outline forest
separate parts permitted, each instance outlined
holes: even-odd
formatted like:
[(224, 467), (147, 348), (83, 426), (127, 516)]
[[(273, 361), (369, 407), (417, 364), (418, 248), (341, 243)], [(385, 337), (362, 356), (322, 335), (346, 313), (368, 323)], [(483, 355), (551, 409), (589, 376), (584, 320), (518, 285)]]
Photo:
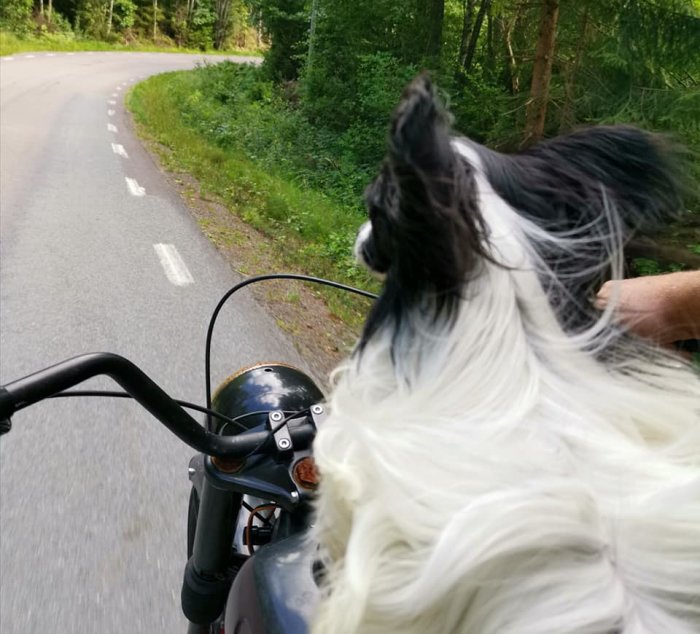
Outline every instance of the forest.
[[(172, 78), (162, 85), (162, 97), (172, 99), (178, 118), (222, 151), (237, 153), (269, 174), (278, 176), (305, 193), (314, 192), (333, 204), (333, 223), (313, 220), (314, 204), (296, 210), (288, 194), (257, 205), (255, 213), (292, 227), (301, 237), (312, 229), (324, 232), (323, 247), (332, 257), (346, 252), (361, 213), (361, 193), (383, 156), (388, 118), (406, 83), (419, 72), (427, 69), (437, 81), (459, 132), (500, 151), (517, 151), (543, 138), (564, 133), (582, 125), (624, 122), (669, 134), (688, 149), (689, 171), (695, 183), (700, 182), (700, 0), (324, 0), (3, 0), (0, 27), (17, 34), (63, 32), (115, 41), (152, 39), (203, 50), (242, 47), (261, 49), (265, 60), (260, 68), (226, 64), (204, 67), (186, 77)], [(700, 267), (700, 203), (692, 196), (687, 199), (687, 216), (639, 253), (665, 266)], [(241, 180), (240, 174), (231, 176), (232, 185)]]

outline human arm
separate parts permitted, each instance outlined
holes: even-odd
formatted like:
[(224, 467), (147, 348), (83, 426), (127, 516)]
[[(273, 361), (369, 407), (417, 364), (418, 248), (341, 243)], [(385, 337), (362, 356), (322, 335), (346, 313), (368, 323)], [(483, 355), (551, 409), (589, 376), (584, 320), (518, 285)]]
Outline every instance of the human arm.
[(596, 298), (596, 307), (603, 309), (611, 302), (616, 303), (615, 314), (619, 322), (628, 327), (632, 332), (666, 346), (677, 341), (700, 339), (700, 271), (685, 271), (661, 275), (609, 281), (602, 286)]

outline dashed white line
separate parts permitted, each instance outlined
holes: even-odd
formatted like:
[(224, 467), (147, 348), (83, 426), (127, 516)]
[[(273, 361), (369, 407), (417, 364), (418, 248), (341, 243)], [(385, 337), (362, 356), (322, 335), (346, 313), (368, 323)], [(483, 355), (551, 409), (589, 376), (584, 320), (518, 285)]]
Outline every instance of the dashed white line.
[(194, 283), (194, 280), (184, 261), (173, 244), (159, 244), (153, 245), (162, 266), (169, 281), (176, 286), (185, 286)]
[(125, 177), (126, 184), (129, 191), (132, 195), (137, 197), (144, 196), (146, 193), (145, 188), (139, 185), (137, 181), (133, 178)]
[(54, 57), (57, 55), (54, 53), (49, 53), (45, 55), (48, 57)]
[(67, 54), (68, 56), (72, 56), (76, 54), (73, 52), (68, 52)]
[(24, 55), (25, 59), (31, 59), (35, 58), (35, 55)]
[(3, 57), (5, 58), (0, 58), (3, 61), (12, 61), (16, 58), (12, 57)]
[(116, 98), (117, 96), (118, 98), (118, 94), (119, 93), (115, 92), (111, 94), (111, 96)]
[(116, 91), (121, 91), (121, 86), (117, 86), (116, 89)]
[(108, 123), (107, 126), (108, 131), (110, 132), (117, 133), (118, 131), (117, 127), (114, 125), (110, 123)]
[(108, 116), (113, 116), (115, 114), (115, 110), (109, 108), (107, 112)]
[(112, 143), (111, 146), (114, 153), (128, 159), (128, 155), (123, 145), (119, 144)]
[(112, 105), (116, 105), (116, 101), (114, 100), (108, 100), (108, 104)]

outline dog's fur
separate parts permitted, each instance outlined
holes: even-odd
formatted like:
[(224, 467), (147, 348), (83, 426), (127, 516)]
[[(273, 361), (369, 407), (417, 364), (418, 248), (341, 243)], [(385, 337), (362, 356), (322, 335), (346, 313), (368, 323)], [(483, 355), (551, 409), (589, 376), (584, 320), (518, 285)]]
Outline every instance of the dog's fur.
[(316, 634), (463, 633), (486, 634), (697, 634), (700, 630), (700, 382), (688, 364), (643, 344), (613, 326), (612, 307), (601, 313), (592, 309), (591, 294), (605, 275), (620, 276), (621, 246), (633, 228), (662, 220), (680, 206), (671, 147), (654, 136), (629, 127), (592, 127), (508, 157), (450, 135), (449, 122), (427, 77), (419, 77), (408, 89), (392, 120), (389, 156), (367, 195), (371, 224), (361, 232), (356, 250), (372, 269), (386, 277), (382, 294), (374, 306), (355, 354), (337, 373), (330, 416), (316, 438), (315, 453), (322, 477), (314, 529), (327, 563), (325, 590), (313, 628)]

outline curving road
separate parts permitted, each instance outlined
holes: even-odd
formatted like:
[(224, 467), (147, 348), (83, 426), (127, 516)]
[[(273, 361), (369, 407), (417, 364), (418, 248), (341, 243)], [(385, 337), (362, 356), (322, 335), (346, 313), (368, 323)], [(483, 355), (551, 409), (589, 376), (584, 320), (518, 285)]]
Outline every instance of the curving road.
[[(79, 353), (107, 349), (129, 357), (174, 396), (203, 403), (203, 349), (206, 321), (219, 296), (236, 280), (227, 265), (203, 236), (152, 160), (131, 133), (123, 105), (123, 93), (140, 78), (165, 71), (191, 68), (202, 56), (123, 53), (36, 53), (0, 58), (0, 384)], [(3, 634), (162, 633), (184, 632), (186, 628), (179, 606), (181, 575), (185, 560), (185, 523), (188, 491), (187, 468), (191, 452), (131, 402), (90, 399), (64, 399), (42, 403), (14, 416), (12, 432), (0, 440), (0, 630)], [(214, 351), (214, 383), (241, 366), (260, 360), (277, 359), (301, 363), (293, 349), (269, 317), (247, 298), (223, 312)], [(113, 388), (106, 380), (92, 384)]]

